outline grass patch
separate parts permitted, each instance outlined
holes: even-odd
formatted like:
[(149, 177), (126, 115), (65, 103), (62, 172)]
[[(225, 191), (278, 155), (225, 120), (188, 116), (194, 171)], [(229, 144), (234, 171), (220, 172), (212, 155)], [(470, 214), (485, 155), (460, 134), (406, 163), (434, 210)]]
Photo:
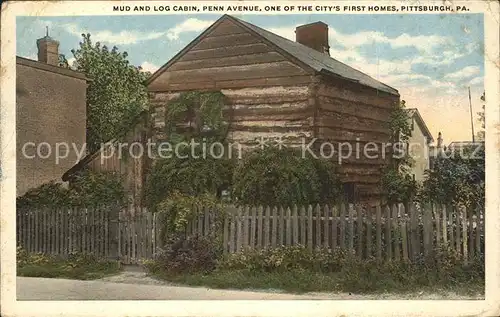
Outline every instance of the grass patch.
[(382, 279), (361, 279), (355, 281), (341, 272), (333, 273), (302, 272), (298, 271), (278, 272), (255, 272), (244, 270), (234, 271), (216, 271), (206, 274), (199, 273), (193, 274), (169, 275), (159, 271), (149, 271), (152, 276), (175, 283), (192, 286), (204, 286), (217, 289), (262, 290), (278, 290), (290, 293), (301, 294), (312, 292), (350, 292), (360, 294), (402, 293), (409, 294), (420, 291), (438, 293), (454, 292), (460, 295), (474, 296), (478, 294), (484, 294), (484, 281), (476, 280), (469, 282), (454, 283), (434, 285), (429, 284), (425, 285), (416, 283), (407, 284), (390, 276), (386, 276)]
[[(395, 293), (414, 294), (422, 291), (438, 294), (443, 293), (472, 296), (484, 293), (484, 258), (477, 258), (466, 266), (450, 249), (436, 250), (436, 258), (432, 260), (423, 258), (413, 263), (405, 263), (397, 261), (381, 262), (373, 258), (361, 260), (344, 250), (309, 250), (302, 246), (274, 247), (274, 249), (246, 250), (220, 258), (216, 260), (211, 257), (200, 257), (200, 252), (189, 252), (192, 248), (188, 248), (182, 252), (168, 249), (165, 253), (160, 253), (156, 260), (145, 263), (146, 268), (151, 275), (174, 283), (223, 289), (232, 289), (261, 290), (265, 289), (280, 290), (293, 293), (323, 292), (369, 294)], [(198, 262), (197, 266), (189, 265)]]
[(22, 250), (18, 249), (17, 258), (17, 276), (32, 277), (59, 278), (63, 278), (83, 280), (89, 280), (102, 278), (120, 272), (120, 267), (117, 261), (102, 260), (90, 255), (78, 254), (72, 254), (67, 257), (62, 257), (40, 254), (29, 254)]

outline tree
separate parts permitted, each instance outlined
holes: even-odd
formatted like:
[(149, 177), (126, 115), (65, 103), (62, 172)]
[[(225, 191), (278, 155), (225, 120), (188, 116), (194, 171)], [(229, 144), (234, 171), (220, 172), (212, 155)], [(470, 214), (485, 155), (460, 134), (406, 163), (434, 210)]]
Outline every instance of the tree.
[(82, 34), (83, 41), (79, 43), (79, 48), (71, 51), (76, 61), (70, 66), (65, 57), (61, 56), (60, 65), (85, 73), (91, 80), (87, 89), (87, 144), (88, 150), (93, 151), (99, 148), (102, 143), (121, 136), (133, 125), (141, 111), (148, 108), (148, 96), (146, 87), (144, 83), (150, 74), (142, 71), (140, 67), (131, 66), (127, 60), (128, 54), (124, 52), (119, 52), (116, 46), (110, 48), (98, 42), (92, 43), (90, 34)]
[(475, 207), (484, 208), (485, 188), (485, 154), (484, 147), (480, 146), (476, 152), (476, 148), (464, 149), (462, 153), (449, 153), (437, 158), (433, 169), (426, 171), (422, 189), (419, 195), (424, 200), (430, 200), (439, 204), (447, 204), (455, 206)]
[(484, 91), (480, 99), (483, 102), (482, 107), (482, 111), (478, 112), (479, 120), (481, 124), (481, 130), (477, 132), (476, 136), (479, 141), (484, 141), (485, 137), (485, 103), (484, 105), (485, 99), (485, 93)]
[(388, 203), (407, 201), (415, 195), (418, 189), (418, 185), (410, 173), (413, 161), (404, 145), (408, 142), (411, 132), (410, 118), (407, 110), (405, 101), (403, 99), (398, 106), (393, 110), (390, 116), (389, 127), (392, 137), (393, 143), (399, 144), (398, 149), (402, 151), (397, 156), (393, 156), (393, 165), (386, 166), (383, 170), (381, 185), (381, 190), (385, 193)]

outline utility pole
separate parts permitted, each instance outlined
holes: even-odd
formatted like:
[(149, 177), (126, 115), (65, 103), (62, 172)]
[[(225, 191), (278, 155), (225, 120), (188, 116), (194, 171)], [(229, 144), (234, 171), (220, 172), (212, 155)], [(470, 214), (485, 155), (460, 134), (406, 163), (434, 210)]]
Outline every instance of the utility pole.
[(472, 109), (471, 98), (470, 87), (468, 87), (469, 100), (470, 112), (471, 119), (472, 135), (472, 141), (474, 144), (475, 140), (474, 130), (473, 115)]

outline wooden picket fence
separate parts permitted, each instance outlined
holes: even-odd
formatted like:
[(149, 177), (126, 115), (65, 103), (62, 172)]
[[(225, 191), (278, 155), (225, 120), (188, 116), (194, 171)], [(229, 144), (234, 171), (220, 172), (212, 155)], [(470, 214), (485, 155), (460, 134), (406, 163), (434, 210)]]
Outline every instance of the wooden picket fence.
[[(225, 253), (233, 253), (248, 248), (269, 248), (284, 245), (303, 245), (310, 249), (319, 248), (340, 248), (354, 252), (360, 258), (374, 257), (380, 260), (413, 261), (423, 255), (432, 257), (435, 246), (447, 245), (457, 251), (465, 262), (478, 255), (484, 255), (484, 213), (471, 210), (460, 210), (447, 206), (419, 208), (415, 204), (369, 207), (342, 204), (338, 206), (295, 206), (291, 208), (251, 207), (229, 207), (220, 219), (208, 207), (197, 211), (198, 216), (186, 226), (186, 235), (197, 234), (203, 236), (217, 231), (223, 238), (223, 249)], [(148, 212), (147, 210), (119, 211), (115, 223), (111, 216), (112, 208), (69, 208), (58, 210), (18, 210), (17, 215), (17, 243), (29, 252), (41, 252), (49, 254), (66, 255), (72, 252), (90, 253), (100, 257), (117, 258), (124, 264), (135, 264), (145, 259), (152, 259), (161, 245), (160, 235), (164, 214)], [(214, 226), (217, 221), (222, 226)], [(110, 252), (115, 247), (117, 252)]]
[[(113, 224), (110, 218), (112, 210), (108, 207), (99, 208), (71, 208), (56, 210), (47, 209), (35, 210), (17, 210), (17, 244), (31, 253), (40, 253), (65, 256), (71, 253), (85, 253), (104, 258), (114, 258), (111, 251), (113, 238), (111, 227)], [(115, 239), (118, 246), (116, 256), (125, 264), (137, 264), (140, 260), (152, 258), (157, 249), (160, 228), (157, 224), (161, 223), (161, 214), (152, 213), (144, 210), (133, 217), (128, 209), (118, 213), (117, 232)]]
[[(465, 262), (480, 254), (484, 255), (484, 213), (470, 210), (460, 210), (447, 206), (420, 208), (413, 204), (402, 204), (369, 208), (342, 204), (338, 206), (314, 206), (285, 208), (253, 207), (232, 208), (226, 215), (222, 228), (224, 253), (233, 253), (245, 249), (271, 248), (283, 245), (303, 245), (310, 249), (321, 248), (340, 248), (354, 252), (361, 259), (372, 257), (382, 260), (412, 261), (424, 256), (432, 256), (437, 246), (448, 246), (454, 249)], [(205, 235), (209, 233), (215, 219), (209, 211), (205, 210), (187, 226), (187, 233)]]

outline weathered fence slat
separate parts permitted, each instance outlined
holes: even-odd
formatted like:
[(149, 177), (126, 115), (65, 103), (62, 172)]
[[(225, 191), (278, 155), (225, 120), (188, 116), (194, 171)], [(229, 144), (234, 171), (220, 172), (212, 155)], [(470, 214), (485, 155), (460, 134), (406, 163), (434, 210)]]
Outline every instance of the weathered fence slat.
[(342, 249), (346, 249), (346, 204), (342, 203), (340, 205), (340, 217), (339, 222), (340, 220), (339, 229), (340, 227), (339, 238), (339, 244)]
[(306, 245), (306, 210), (304, 206), (301, 206), (300, 213), (300, 244), (304, 246)]
[(287, 206), (286, 213), (286, 229), (285, 227), (286, 235), (286, 245), (289, 246), (291, 245), (292, 238), (291, 221), (291, 209), (288, 207)]
[(315, 242), (314, 244), (315, 248), (320, 248), (321, 246), (321, 208), (318, 203), (315, 208), (315, 213), (314, 211), (315, 217), (315, 227), (316, 233)]
[(331, 210), (332, 218), (331, 224), (332, 228), (331, 232), (332, 240), (332, 248), (336, 248), (338, 245), (337, 235), (338, 233), (337, 226), (338, 220), (337, 222), (338, 212), (338, 207), (334, 205), (333, 206)]
[(307, 234), (307, 246), (311, 251), (313, 247), (313, 207), (310, 205), (309, 204), (308, 211), (308, 216), (307, 223), (308, 227)]
[(269, 248), (270, 242), (270, 224), (271, 208), (268, 206), (267, 206), (265, 211), (264, 230), (264, 246), (265, 248)]
[(292, 244), (296, 245), (297, 244), (299, 243), (299, 230), (298, 223), (299, 225), (298, 214), (298, 209), (297, 205), (294, 205), (292, 212)]
[(376, 207), (376, 245), (377, 243), (376, 250), (376, 257), (379, 262), (382, 258), (382, 237), (381, 218), (381, 206), (378, 204)]
[(396, 261), (400, 261), (401, 254), (400, 253), (401, 233), (399, 223), (399, 216), (400, 204), (397, 204), (392, 206), (392, 230), (394, 234), (394, 260)]
[[(244, 220), (243, 218), (244, 222), (243, 224), (244, 228), (243, 236), (244, 234), (243, 241), (243, 247), (246, 248), (248, 247), (249, 241), (249, 226), (250, 208), (247, 206), (245, 206), (244, 211), (244, 216), (243, 214)], [(214, 225), (216, 220), (217, 219), (214, 219)]]
[(356, 207), (357, 215), (357, 249), (356, 251), (358, 258), (362, 259), (363, 255), (363, 210), (361, 205), (357, 205)]
[(354, 234), (355, 236), (354, 227), (354, 207), (350, 205), (348, 207), (348, 229), (349, 227), (348, 234), (348, 248), (349, 252), (353, 252), (354, 250)]
[[(230, 215), (227, 213), (226, 212), (224, 216), (223, 229), (223, 253), (227, 253), (229, 250), (228, 251), (229, 233), (229, 219)], [(252, 238), (254, 238), (255, 232), (254, 227), (252, 227)], [(254, 226), (254, 221), (252, 221), (252, 226)], [(253, 246), (253, 240), (252, 242), (252, 248)]]
[(278, 226), (278, 209), (275, 207), (273, 207), (272, 212), (272, 226), (271, 233), (272, 231), (271, 241), (271, 245), (272, 247), (276, 247), (277, 246), (278, 236), (277, 230)]
[(441, 246), (442, 242), (442, 236), (441, 232), (442, 226), (440, 222), (441, 221), (440, 216), (441, 211), (440, 210), (439, 205), (432, 204), (432, 211), (434, 216), (435, 224), (435, 230), (436, 234), (435, 241), (436, 246)]
[(366, 257), (368, 258), (372, 256), (372, 220), (373, 208), (369, 208), (366, 213), (366, 228), (367, 226), (366, 235)]
[(462, 245), (463, 255), (463, 259), (465, 263), (468, 263), (468, 242), (467, 223), (467, 210), (463, 207), (461, 213), (462, 219), (461, 223), (462, 225)]
[(386, 258), (386, 260), (389, 261), (392, 259), (392, 247), (391, 226), (391, 210), (389, 206), (385, 206), (385, 213), (384, 222), (385, 232), (385, 236), (384, 240), (386, 253), (385, 252)]
[(330, 218), (330, 210), (327, 204), (324, 207), (324, 221), (323, 240), (323, 247), (325, 248), (329, 248), (329, 242), (330, 234), (329, 236)]
[(462, 251), (461, 246), (462, 248), (461, 241), (461, 220), (460, 209), (456, 208), (454, 208), (455, 220), (455, 239), (456, 250), (459, 255), (459, 256), (463, 254)]
[(401, 223), (401, 227), (402, 249), (403, 261), (407, 263), (409, 260), (408, 244), (407, 231), (407, 218), (406, 214), (407, 214), (409, 209), (408, 205), (404, 205), (404, 212), (401, 213), (402, 220)]
[(410, 215), (410, 245), (411, 257), (411, 261), (415, 261), (417, 259), (418, 253), (418, 249), (417, 245), (419, 244), (417, 233), (418, 228), (417, 219), (418, 218), (417, 211), (414, 204), (410, 202), (410, 211), (409, 209)]
[(474, 245), (473, 224), (473, 211), (472, 209), (468, 209), (467, 211), (468, 215), (468, 227), (467, 225), (468, 233), (468, 242), (469, 258), (470, 260), (474, 259), (475, 255)]

